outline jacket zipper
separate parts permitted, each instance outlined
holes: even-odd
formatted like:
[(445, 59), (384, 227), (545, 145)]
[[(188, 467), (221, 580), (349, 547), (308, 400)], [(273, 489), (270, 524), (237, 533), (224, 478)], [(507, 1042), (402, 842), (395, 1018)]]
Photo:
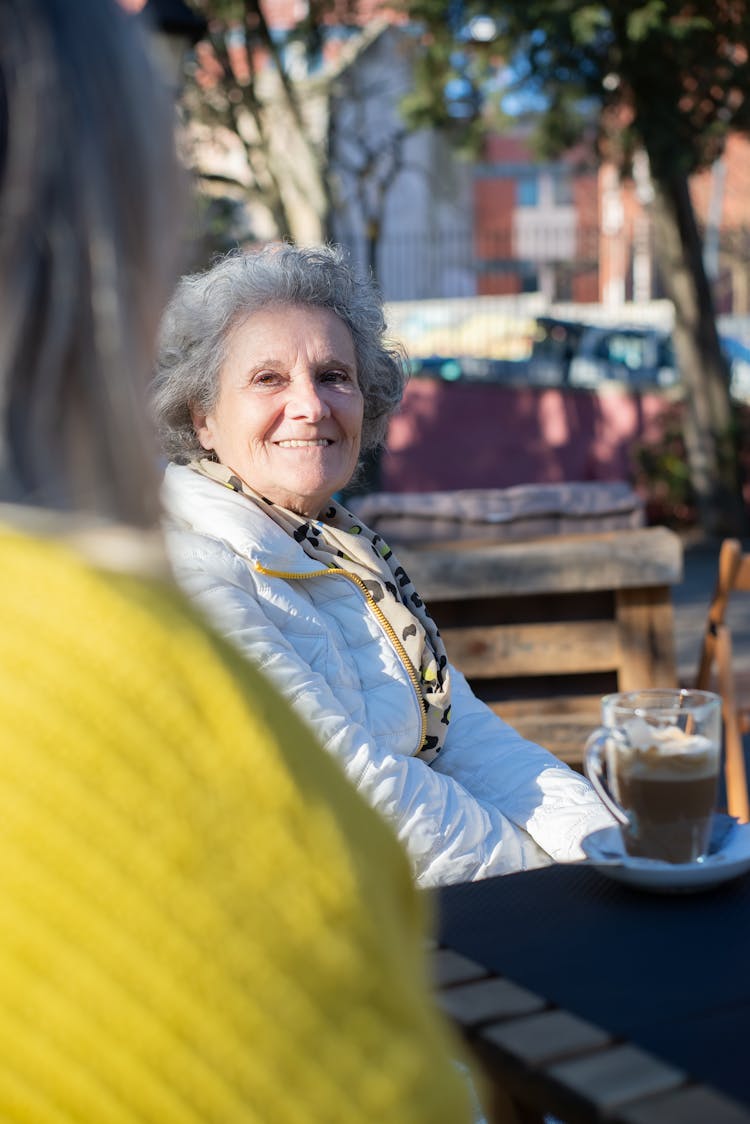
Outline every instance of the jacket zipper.
[(390, 640), (403, 664), (417, 696), (421, 725), (421, 734), (417, 754), (426, 740), (427, 722), (422, 693), (417, 673), (400, 639), (385, 615), (379, 607), (363, 582), (359, 577), (339, 567), (327, 568), (319, 571), (295, 573), (283, 572), (270, 569), (255, 561), (255, 568), (265, 575), (288, 580), (298, 580), (333, 575), (341, 575), (356, 585), (363, 595), (367, 605)]

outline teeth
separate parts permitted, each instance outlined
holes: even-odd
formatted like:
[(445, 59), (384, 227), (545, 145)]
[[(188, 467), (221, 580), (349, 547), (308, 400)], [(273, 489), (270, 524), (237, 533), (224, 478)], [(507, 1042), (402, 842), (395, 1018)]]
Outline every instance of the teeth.
[(325, 447), (332, 443), (329, 439), (315, 439), (313, 440), (285, 440), (277, 442), (280, 448), (294, 448), (317, 447)]

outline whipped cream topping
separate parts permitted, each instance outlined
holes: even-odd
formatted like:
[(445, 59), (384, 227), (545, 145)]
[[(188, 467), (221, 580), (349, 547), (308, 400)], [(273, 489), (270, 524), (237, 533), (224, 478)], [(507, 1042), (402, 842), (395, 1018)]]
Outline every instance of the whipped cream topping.
[(688, 774), (697, 778), (714, 774), (719, 769), (719, 746), (704, 735), (689, 734), (677, 726), (653, 726), (641, 717), (636, 716), (623, 723), (628, 745), (618, 747), (622, 767), (640, 774), (672, 776)]

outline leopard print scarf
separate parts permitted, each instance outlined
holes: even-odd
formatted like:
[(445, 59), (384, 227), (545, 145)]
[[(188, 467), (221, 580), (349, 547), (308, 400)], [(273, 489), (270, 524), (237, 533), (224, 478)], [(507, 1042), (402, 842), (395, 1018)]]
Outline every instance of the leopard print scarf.
[(205, 457), (189, 464), (193, 470), (241, 494), (261, 508), (274, 522), (298, 542), (306, 554), (329, 569), (336, 568), (344, 570), (359, 580), (392, 629), (407, 657), (425, 715), (425, 737), (417, 753), (427, 762), (433, 761), (443, 746), (450, 718), (451, 690), (447, 656), (438, 630), (408, 576), (382, 537), (370, 530), (343, 506), (331, 500), (317, 519), (306, 518), (274, 504), (252, 489), (226, 466)]

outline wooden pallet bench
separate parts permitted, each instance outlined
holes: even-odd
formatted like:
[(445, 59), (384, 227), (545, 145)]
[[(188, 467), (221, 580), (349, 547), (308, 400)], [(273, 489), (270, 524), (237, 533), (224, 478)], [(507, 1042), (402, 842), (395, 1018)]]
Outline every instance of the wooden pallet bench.
[(677, 685), (671, 586), (682, 580), (682, 544), (676, 535), (664, 527), (652, 527), (585, 534), (553, 535), (521, 542), (460, 541), (395, 546), (400, 559), (439, 626), (451, 661), (466, 675), (476, 693), (522, 733), (579, 768), (584, 740), (598, 720), (600, 697), (609, 691)]

